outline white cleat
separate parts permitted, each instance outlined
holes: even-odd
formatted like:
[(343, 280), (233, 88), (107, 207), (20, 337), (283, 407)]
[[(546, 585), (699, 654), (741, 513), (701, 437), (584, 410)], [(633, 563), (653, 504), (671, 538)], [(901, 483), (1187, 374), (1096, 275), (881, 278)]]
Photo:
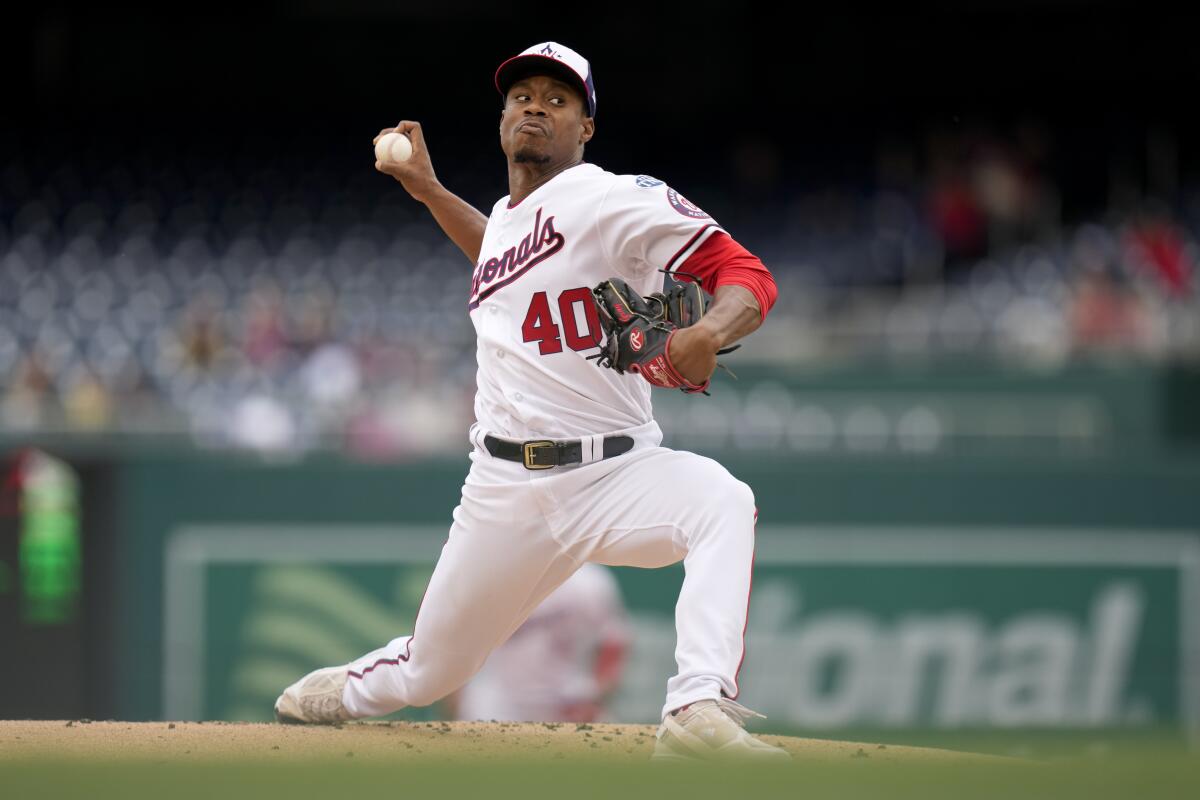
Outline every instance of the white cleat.
[(766, 717), (726, 698), (718, 700), (702, 700), (691, 704), (684, 710), (674, 712), (666, 717), (658, 730), (652, 761), (691, 761), (702, 760), (725, 761), (786, 762), (791, 760), (791, 755), (785, 750), (768, 744), (749, 734), (744, 728), (745, 721), (752, 717)]
[(285, 689), (276, 702), (274, 708), (277, 722), (290, 724), (333, 724), (353, 719), (343, 704), (342, 697), (348, 674), (349, 664), (315, 670)]

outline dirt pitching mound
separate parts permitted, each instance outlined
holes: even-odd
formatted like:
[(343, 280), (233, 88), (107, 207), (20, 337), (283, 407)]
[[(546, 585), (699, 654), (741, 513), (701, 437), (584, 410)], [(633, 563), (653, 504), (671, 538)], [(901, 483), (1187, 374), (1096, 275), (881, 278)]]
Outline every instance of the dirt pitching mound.
[[(371, 761), (453, 760), (495, 761), (556, 759), (645, 762), (653, 750), (655, 726), (643, 725), (551, 723), (389, 722), (355, 722), (332, 727), (220, 722), (131, 722), (78, 720), (74, 721), (0, 721), (0, 762), (21, 760), (98, 761), (145, 760), (180, 763), (195, 761), (306, 761), (330, 759), (351, 759)], [(836, 762), (869, 758), (872, 762), (913, 763), (991, 761), (989, 757), (926, 748), (763, 735), (761, 739), (789, 750), (797, 760)]]

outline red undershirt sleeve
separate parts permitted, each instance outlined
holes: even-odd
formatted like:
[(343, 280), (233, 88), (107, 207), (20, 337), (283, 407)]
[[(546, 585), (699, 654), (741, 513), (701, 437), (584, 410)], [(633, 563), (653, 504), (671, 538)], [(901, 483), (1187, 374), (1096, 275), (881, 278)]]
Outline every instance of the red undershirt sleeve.
[(673, 272), (693, 274), (700, 279), (703, 288), (710, 294), (715, 294), (717, 287), (725, 285), (739, 285), (751, 291), (758, 303), (763, 320), (777, 298), (777, 288), (771, 273), (762, 262), (726, 233), (718, 232), (711, 236)]

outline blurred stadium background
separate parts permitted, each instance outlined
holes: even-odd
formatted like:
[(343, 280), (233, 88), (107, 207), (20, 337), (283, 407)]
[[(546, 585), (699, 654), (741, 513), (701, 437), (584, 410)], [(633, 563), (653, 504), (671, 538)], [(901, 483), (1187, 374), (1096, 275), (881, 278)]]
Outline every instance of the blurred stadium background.
[[(422, 121), (441, 181), (483, 210), (507, 192), (491, 77), (498, 62), (538, 40), (559, 39), (592, 59), (598, 88), (598, 132), (586, 158), (614, 172), (653, 173), (706, 209), (774, 271), (781, 297), (767, 324), (727, 361), (739, 378), (717, 377), (711, 399), (655, 394), (668, 444), (714, 455), (755, 488), (762, 515), (742, 700), (769, 715), (768, 728), (832, 735), (873, 728), (897, 739), (975, 732), (1185, 733), (1200, 730), (1200, 164), (1194, 103), (1198, 73), (1179, 20), (1139, 2), (1003, 2), (816, 6), (783, 27), (766, 5), (695, 2), (675, 11), (573, 10), (476, 3), (417, 5), (314, 0), (253, 9), (215, 4), (176, 24), (154, 7), (43, 5), (20, 16), (23, 45), (3, 54), (14, 89), (0, 133), (0, 445), (8, 457), (0, 515), (0, 718), (266, 719), (278, 689), (312, 667), (343, 661), (408, 628), (464, 476), (474, 377), (473, 334), (464, 306), (470, 267), (423, 209), (371, 166), (370, 138), (403, 117)], [(636, 638), (614, 717), (651, 722), (672, 663), (674, 597), (682, 572), (619, 571)]]

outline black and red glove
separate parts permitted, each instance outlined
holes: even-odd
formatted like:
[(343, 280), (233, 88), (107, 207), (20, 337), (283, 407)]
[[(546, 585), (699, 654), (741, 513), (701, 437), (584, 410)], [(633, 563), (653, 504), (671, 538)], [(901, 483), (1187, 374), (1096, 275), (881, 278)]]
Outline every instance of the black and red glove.
[(628, 372), (639, 374), (653, 385), (664, 388), (677, 388), (687, 393), (706, 392), (709, 381), (697, 386), (684, 378), (671, 362), (669, 355), (670, 339), (678, 329), (693, 325), (702, 318), (712, 299), (697, 283), (677, 283), (665, 293), (657, 292), (644, 297), (632, 290), (624, 280), (614, 277), (603, 282), (592, 290), (606, 338), (597, 357), (599, 365), (611, 368), (622, 374)]

